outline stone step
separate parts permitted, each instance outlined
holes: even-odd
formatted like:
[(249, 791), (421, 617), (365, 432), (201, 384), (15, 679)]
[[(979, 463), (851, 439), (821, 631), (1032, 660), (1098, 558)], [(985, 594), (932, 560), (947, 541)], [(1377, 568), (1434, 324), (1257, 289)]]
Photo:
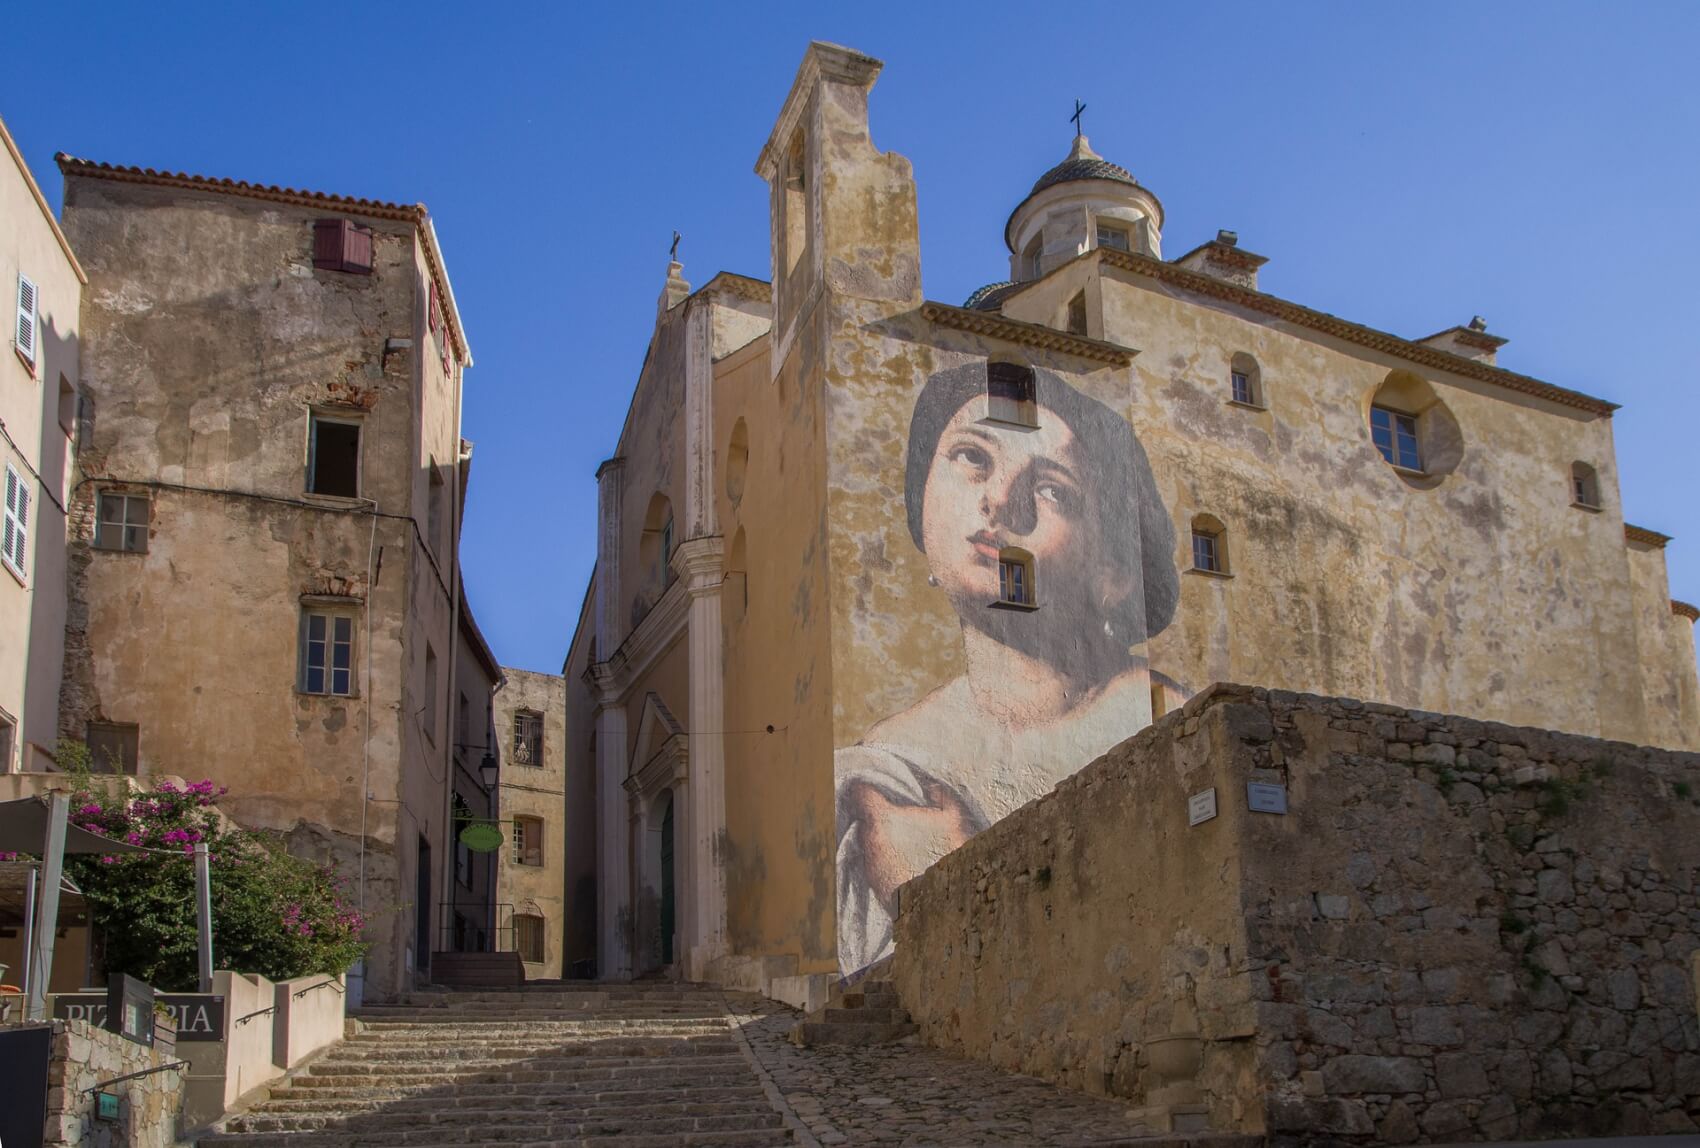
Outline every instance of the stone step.
[(547, 1131), (530, 1139), (447, 1138), (438, 1139), (411, 1132), (413, 1139), (378, 1141), (363, 1133), (336, 1133), (306, 1134), (289, 1132), (269, 1133), (207, 1134), (198, 1138), (197, 1145), (221, 1145), (227, 1148), (366, 1148), (383, 1144), (415, 1146), (453, 1145), (457, 1148), (642, 1148), (771, 1148), (794, 1143), (788, 1128), (778, 1128), (651, 1135), (621, 1134), (571, 1137)]
[(841, 1007), (828, 1007), (823, 1010), (822, 1021), (834, 1024), (854, 1023), (871, 1024), (907, 1024), (911, 1018), (906, 1010), (898, 1008)]
[(887, 980), (865, 980), (855, 987), (865, 994), (889, 994), (894, 995), (898, 992), (894, 981)]
[(509, 1128), (546, 1125), (581, 1136), (626, 1130), (636, 1133), (710, 1131), (783, 1126), (782, 1117), (768, 1105), (725, 1114), (690, 1113), (652, 1115), (644, 1111), (613, 1118), (599, 1112), (586, 1115), (571, 1111), (465, 1108), (453, 1104), (452, 1098), (445, 1097), (437, 1109), (396, 1112), (384, 1104), (349, 1114), (305, 1113), (248, 1113), (229, 1119), (227, 1129), (238, 1132), (362, 1131), (375, 1137), (424, 1129), (482, 1129), (485, 1138), (503, 1138)]
[[(576, 1050), (569, 1044), (543, 1044), (486, 1049), (475, 1046), (460, 1048), (436, 1044), (414, 1047), (366, 1046), (356, 1050), (341, 1050), (318, 1061), (314, 1065), (387, 1064), (415, 1060), (426, 1055), (430, 1061), (449, 1063), (501, 1059), (510, 1061), (571, 1056)], [(661, 1047), (631, 1042), (607, 1042), (576, 1055), (580, 1056), (622, 1057), (659, 1056), (664, 1054)], [(712, 1042), (706, 1041), (685, 1044), (671, 1051), (671, 1055), (688, 1056), (724, 1055), (736, 1046), (723, 1037)]]
[(489, 1073), (498, 1080), (452, 1074), (327, 1078), (336, 1082), (320, 1087), (273, 1087), (268, 1094), (272, 1100), (381, 1093), (402, 1094), (450, 1093), (460, 1096), (546, 1092), (563, 1095), (578, 1092), (610, 1093), (649, 1088), (666, 1095), (714, 1089), (741, 1089), (752, 1086), (747, 1067), (726, 1067), (713, 1071), (689, 1074), (687, 1085), (677, 1072), (645, 1072), (631, 1069), (576, 1073)]
[(744, 1071), (746, 1063), (739, 1054), (730, 1050), (726, 1055), (710, 1057), (660, 1057), (588, 1061), (581, 1058), (562, 1058), (546, 1061), (424, 1062), (398, 1066), (340, 1065), (325, 1067), (322, 1062), (291, 1078), (287, 1086), (280, 1083), (275, 1088), (373, 1087), (382, 1084), (408, 1085), (452, 1080), (472, 1084), (570, 1083), (577, 1080), (654, 1078), (692, 1081)]
[(841, 1007), (849, 1009), (869, 1008), (874, 1009), (896, 1009), (902, 1006), (896, 993), (868, 993), (860, 991), (845, 992), (839, 1003)]
[(859, 1046), (894, 1042), (915, 1034), (919, 1027), (912, 1023), (838, 1023), (815, 1021), (805, 1021), (798, 1024), (792, 1031), (793, 1040), (806, 1048), (824, 1044), (851, 1045)]
[(456, 1090), (451, 1097), (429, 1094), (395, 1096), (377, 1092), (365, 1097), (339, 1097), (322, 1100), (265, 1101), (239, 1118), (332, 1113), (352, 1114), (379, 1111), (401, 1118), (407, 1114), (437, 1113), (449, 1102), (456, 1111), (547, 1111), (548, 1117), (561, 1119), (594, 1117), (616, 1120), (666, 1115), (716, 1116), (771, 1112), (765, 1093), (753, 1086), (740, 1090), (669, 1091), (664, 1100), (624, 1093), (473, 1094)]

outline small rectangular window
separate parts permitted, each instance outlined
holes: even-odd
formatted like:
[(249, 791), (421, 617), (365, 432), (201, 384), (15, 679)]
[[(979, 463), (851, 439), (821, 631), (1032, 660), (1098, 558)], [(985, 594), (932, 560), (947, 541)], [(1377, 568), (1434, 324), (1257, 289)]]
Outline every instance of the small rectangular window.
[(3, 532), (0, 536), (0, 559), (20, 580), (27, 580), (27, 542), (29, 518), (30, 488), (23, 475), (8, 463), (5, 470)]
[(999, 564), (1000, 586), (1000, 600), (1007, 603), (1022, 605), (1035, 605), (1031, 565), (1021, 558), (1001, 558)]
[(97, 549), (143, 553), (148, 550), (150, 507), (150, 500), (146, 497), (101, 491), (97, 496), (97, 519), (95, 528), (94, 545)]
[(1250, 379), (1246, 373), (1239, 371), (1232, 371), (1231, 376), (1233, 401), (1249, 405), (1253, 404), (1253, 396)]
[(98, 773), (135, 775), (137, 771), (139, 727), (132, 723), (89, 722), (86, 728), (86, 745), (89, 752), (91, 771)]
[(0, 773), (8, 773), (13, 771), (13, 756), (16, 746), (16, 723), (5, 711), (0, 711)]
[(1223, 573), (1223, 566), (1218, 535), (1195, 529), (1192, 536), (1194, 569), (1207, 572)]
[(543, 724), (541, 715), (531, 711), (519, 711), (514, 714), (513, 756), (517, 764), (539, 768), (543, 763)]
[(514, 854), (514, 864), (531, 867), (539, 867), (544, 864), (543, 851), (544, 823), (539, 817), (515, 817), (512, 834)]
[(470, 699), (463, 691), (458, 698), (456, 730), (456, 752), (469, 752), (472, 747), (470, 743)]
[(20, 272), (18, 276), (16, 318), (14, 332), (14, 344), (19, 356), (29, 367), (33, 376), (38, 356), (39, 330), (39, 294), (36, 285)]
[(1081, 291), (1076, 293), (1069, 303), (1068, 308), (1067, 329), (1069, 333), (1086, 337), (1088, 333), (1088, 327), (1087, 306), (1085, 292)]
[(354, 614), (346, 610), (309, 610), (304, 612), (303, 619), (300, 688), (304, 693), (343, 696), (353, 696), (353, 668)]
[(987, 369), (988, 417), (994, 420), (1028, 426), (1037, 426), (1036, 377), (1032, 368), (1013, 363), (1001, 362), (989, 362)]
[(1400, 468), (1415, 471), (1422, 470), (1416, 416), (1376, 406), (1371, 409), (1372, 438), (1378, 450), (1389, 463)]
[(308, 491), (312, 493), (352, 498), (359, 496), (360, 442), (361, 427), (358, 421), (331, 418), (313, 414), (311, 418), (308, 469)]
[(427, 518), (428, 542), (432, 549), (439, 554), (446, 553), (442, 537), (442, 530), (444, 514), (445, 484), (441, 468), (433, 460), (428, 467), (428, 511)]
[(313, 261), (315, 268), (370, 275), (373, 265), (373, 231), (345, 219), (330, 219), (315, 221)]
[(1100, 224), (1097, 228), (1097, 242), (1099, 247), (1123, 251), (1131, 251), (1131, 245), (1128, 229)]

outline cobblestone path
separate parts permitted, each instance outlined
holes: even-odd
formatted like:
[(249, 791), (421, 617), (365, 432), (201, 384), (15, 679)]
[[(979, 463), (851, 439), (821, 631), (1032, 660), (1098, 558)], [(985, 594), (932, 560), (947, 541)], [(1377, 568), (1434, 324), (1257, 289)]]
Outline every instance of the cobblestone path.
[(952, 1057), (917, 1044), (797, 1047), (786, 1036), (801, 1015), (783, 1006), (751, 995), (727, 993), (728, 1006), (765, 1080), (804, 1127), (796, 1133), (799, 1141), (830, 1145), (962, 1148), (981, 1145), (1068, 1146), (1136, 1145), (1145, 1148), (1168, 1144), (1219, 1145), (1247, 1143), (1249, 1137), (1171, 1137), (1133, 1136), (1127, 1104), (1068, 1091), (1039, 1080)]

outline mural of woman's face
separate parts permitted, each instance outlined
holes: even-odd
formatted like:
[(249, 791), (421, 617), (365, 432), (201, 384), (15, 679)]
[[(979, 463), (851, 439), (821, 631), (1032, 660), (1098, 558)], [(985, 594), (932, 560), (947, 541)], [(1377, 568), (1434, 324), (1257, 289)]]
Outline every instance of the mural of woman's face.
[(1090, 588), (1102, 599), (1127, 589), (1110, 585), (1117, 580), (1104, 561), (1089, 462), (1076, 435), (1062, 419), (1041, 407), (1038, 428), (1019, 430), (982, 422), (975, 417), (976, 404), (969, 402), (956, 412), (942, 432), (925, 486), (922, 521), (924, 547), (933, 576), (966, 619), (999, 598), (999, 551), (1014, 547), (1032, 554), (1041, 602), (1079, 602)]

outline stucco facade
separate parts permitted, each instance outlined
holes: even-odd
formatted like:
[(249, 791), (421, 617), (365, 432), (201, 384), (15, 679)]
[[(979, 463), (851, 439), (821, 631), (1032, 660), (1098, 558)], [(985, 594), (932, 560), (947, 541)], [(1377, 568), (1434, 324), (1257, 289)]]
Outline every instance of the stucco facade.
[(0, 282), (8, 322), (7, 349), (0, 363), (0, 484), (4, 484), (4, 546), (0, 550), (0, 773), (48, 768), (55, 748), (65, 606), (65, 505), (70, 490), (77, 435), (80, 306), (85, 275), (11, 136), (0, 121), (0, 221)]
[(413, 983), (454, 927), (442, 908), (455, 879), (452, 814), (457, 698), (464, 693), (485, 713), (498, 668), (488, 653), (470, 658), (456, 555), (469, 445), (460, 438), (461, 370), (471, 362), (436, 239), (425, 209), (97, 164), (62, 156), (65, 228), (91, 275), (84, 306), (85, 445), (70, 506), (69, 615), (59, 727), (63, 736), (88, 741), (109, 768), (212, 778), (231, 790), (223, 808), (241, 825), (282, 831), (294, 851), (336, 861), (352, 878), (369, 923), (365, 991), (382, 996)]
[(504, 687), (495, 695), (494, 736), (500, 747), (503, 766), (499, 789), (500, 817), (507, 840), (499, 855), (499, 915), (503, 929), (503, 947), (520, 951), (528, 980), (561, 978), (563, 974), (566, 935), (568, 806), (565, 790), (566, 760), (566, 688), (563, 676), (506, 667)]
[[(1081, 139), (1016, 208), (1004, 237), (1014, 276), (957, 307), (924, 298), (911, 167), (871, 142), (866, 101), (880, 63), (841, 47), (811, 46), (756, 168), (770, 188), (772, 285), (722, 273), (696, 292), (670, 267), (652, 343), (617, 450), (598, 472), (601, 508), (594, 604), (573, 643), (596, 715), (599, 971), (616, 977), (674, 964), (684, 974), (792, 993), (790, 978), (854, 971), (889, 950), (895, 890), (905, 880), (1215, 680), (1241, 680), (1677, 749), (1700, 747), (1700, 700), (1689, 609), (1669, 599), (1659, 535), (1626, 524), (1617, 493), (1609, 403), (1498, 367), (1499, 339), (1478, 322), (1412, 341), (1323, 315), (1257, 290), (1259, 257), (1228, 233), (1165, 262), (1158, 197)], [(647, 841), (670, 805), (675, 811), (671, 870)], [(647, 907), (668, 885), (678, 897), (671, 917)], [(654, 943), (670, 918), (675, 946)]]

